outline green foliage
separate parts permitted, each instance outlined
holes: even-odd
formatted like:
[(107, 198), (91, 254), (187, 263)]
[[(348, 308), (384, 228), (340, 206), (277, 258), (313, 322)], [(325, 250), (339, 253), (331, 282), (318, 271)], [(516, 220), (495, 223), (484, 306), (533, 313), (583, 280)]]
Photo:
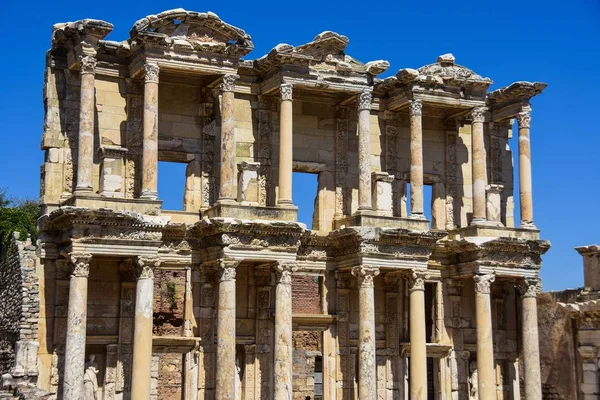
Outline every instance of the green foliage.
[(169, 298), (171, 311), (177, 308), (176, 293), (176, 284), (174, 281), (170, 280), (166, 283), (167, 290), (167, 294)]
[(20, 232), (20, 240), (24, 240), (29, 233), (35, 242), (37, 232), (36, 223), (41, 214), (41, 208), (38, 202), (28, 199), (17, 199), (9, 197), (6, 193), (6, 189), (0, 189), (0, 243), (4, 244), (8, 241), (14, 232)]

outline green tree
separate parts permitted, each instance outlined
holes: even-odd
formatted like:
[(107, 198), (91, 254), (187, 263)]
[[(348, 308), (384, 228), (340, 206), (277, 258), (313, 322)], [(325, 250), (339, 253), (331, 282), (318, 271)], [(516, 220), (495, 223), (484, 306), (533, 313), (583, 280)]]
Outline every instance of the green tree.
[(35, 241), (37, 232), (37, 220), (41, 214), (41, 208), (38, 202), (30, 199), (18, 199), (8, 196), (5, 189), (0, 189), (0, 243), (5, 244), (10, 238), (13, 232), (19, 232), (21, 239), (25, 239), (29, 233), (32, 237), (32, 241)]

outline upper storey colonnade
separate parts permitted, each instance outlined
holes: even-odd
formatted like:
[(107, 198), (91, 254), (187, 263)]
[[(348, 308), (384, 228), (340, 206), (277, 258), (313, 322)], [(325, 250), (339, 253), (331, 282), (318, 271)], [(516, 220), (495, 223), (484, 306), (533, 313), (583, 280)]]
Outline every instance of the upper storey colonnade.
[[(236, 162), (236, 96), (251, 96), (259, 103), (266, 98), (278, 99), (278, 154), (272, 167), (278, 175), (269, 175), (271, 190), (276, 192), (275, 208), (295, 210), (292, 200), (292, 175), (296, 158), (294, 151), (294, 100), (321, 96), (334, 99), (335, 107), (342, 115), (350, 111), (356, 116), (357, 146), (357, 165), (350, 165), (342, 144), (336, 148), (335, 160), (324, 166), (336, 174), (336, 203), (347, 185), (344, 169), (357, 169), (357, 208), (349, 215), (345, 206), (332, 205), (339, 219), (345, 217), (343, 225), (368, 223), (369, 217), (390, 216), (391, 208), (381, 204), (392, 202), (410, 183), (410, 215), (394, 212), (396, 219), (414, 220), (417, 225), (424, 220), (424, 187), (426, 177), (424, 165), (429, 154), (423, 140), (425, 117), (432, 115), (445, 121), (449, 131), (458, 132), (461, 126), (470, 125), (469, 162), (471, 171), (471, 193), (461, 194), (471, 199), (470, 225), (475, 226), (501, 226), (499, 218), (487, 215), (491, 204), (499, 208), (499, 187), (490, 170), (490, 144), (486, 142), (486, 133), (496, 129), (510, 130), (509, 123), (516, 118), (518, 129), (518, 155), (521, 228), (535, 229), (533, 217), (530, 140), (531, 99), (546, 88), (544, 83), (517, 82), (494, 91), (487, 91), (493, 82), (456, 63), (452, 54), (441, 55), (435, 63), (416, 69), (401, 69), (394, 75), (381, 80), (376, 76), (388, 70), (389, 62), (381, 60), (362, 63), (345, 54), (348, 38), (333, 32), (324, 32), (309, 43), (299, 46), (279, 44), (263, 57), (252, 61), (241, 59), (253, 49), (252, 38), (242, 30), (226, 23), (214, 14), (173, 10), (143, 18), (132, 27), (129, 40), (118, 42), (104, 40), (114, 27), (105, 21), (87, 20), (54, 25), (52, 53), (66, 59), (68, 69), (80, 72), (79, 127), (77, 134), (74, 198), (94, 195), (94, 163), (100, 163), (99, 195), (110, 197), (124, 197), (123, 192), (111, 186), (121, 185), (124, 156), (133, 149), (124, 146), (105, 146), (95, 133), (98, 123), (95, 90), (97, 76), (126, 78), (127, 82), (141, 85), (142, 116), (139, 122), (141, 133), (141, 159), (135, 184), (139, 187), (135, 195), (142, 201), (158, 201), (159, 117), (160, 76), (176, 74), (183, 82), (199, 75), (208, 89), (218, 93), (218, 153), (215, 157), (213, 179), (218, 191), (211, 206), (218, 210), (207, 215), (226, 215), (227, 205), (238, 205), (240, 186)], [(373, 114), (378, 112), (392, 122), (380, 130), (390, 148), (398, 148), (393, 123), (399, 114), (407, 114), (409, 123), (409, 169), (401, 176), (386, 175), (373, 167)], [(386, 157), (387, 170), (399, 175), (403, 172), (394, 163), (394, 156)], [(448, 152), (444, 173), (452, 179), (453, 167), (449, 160), (454, 156)], [(462, 196), (447, 184), (445, 198)], [(43, 147), (47, 150), (54, 146), (46, 131)], [(456, 221), (447, 221), (446, 229), (461, 225)], [(250, 167), (250, 174), (256, 174), (256, 167)], [(95, 161), (95, 152), (100, 152), (99, 161)], [(389, 201), (378, 198), (389, 195)]]

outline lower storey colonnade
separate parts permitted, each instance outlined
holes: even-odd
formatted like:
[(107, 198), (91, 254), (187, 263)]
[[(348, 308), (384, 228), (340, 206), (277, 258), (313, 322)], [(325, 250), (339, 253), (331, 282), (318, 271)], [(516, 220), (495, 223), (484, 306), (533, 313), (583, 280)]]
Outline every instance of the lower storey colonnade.
[[(450, 310), (455, 306), (444, 306), (444, 301), (453, 304), (457, 297), (456, 293), (445, 290), (441, 280), (432, 278), (429, 270), (417, 268), (401, 271), (359, 265), (338, 273), (349, 277), (350, 283), (334, 282), (332, 291), (326, 284), (320, 288), (321, 301), (331, 305), (321, 305), (322, 317), (335, 316), (323, 329), (321, 383), (326, 389), (324, 398), (335, 393), (336, 398), (344, 398), (353, 393), (361, 399), (376, 399), (380, 390), (398, 390), (404, 398), (418, 400), (431, 398), (432, 358), (441, 357), (448, 369), (443, 374), (437, 366), (437, 379), (449, 381), (435, 383), (437, 394), (461, 391), (458, 363), (465, 348), (473, 355), (473, 361), (465, 361), (470, 374), (467, 380), (469, 394), (477, 393), (480, 399), (496, 398), (498, 389), (494, 341), (491, 288), (496, 278), (494, 274), (481, 274), (452, 280), (454, 285), (473, 287), (474, 292), (460, 294), (460, 299), (472, 298), (476, 337), (475, 347), (454, 343), (455, 337), (451, 331), (460, 328), (455, 321), (463, 311)], [(268, 367), (263, 366), (272, 378), (260, 378), (273, 384), (259, 389), (268, 393), (268, 398), (287, 400), (299, 398), (296, 392), (298, 386), (294, 331), (304, 329), (295, 320), (293, 277), (304, 275), (293, 261), (273, 262), (263, 273), (269, 274), (262, 287), (255, 287), (256, 293), (274, 293), (273, 301), (268, 301), (271, 311), (261, 312), (260, 300), (265, 298), (257, 294), (256, 318), (267, 322), (256, 327), (255, 352), (273, 352)], [(239, 346), (241, 338), (237, 331), (240, 324), (236, 311), (240, 289), (235, 282), (240, 260), (220, 259), (213, 268), (216, 285), (214, 318), (215, 326), (214, 399), (252, 398), (252, 394), (241, 397)], [(136, 271), (131, 394), (132, 399), (156, 398), (153, 392), (153, 325), (154, 273), (162, 267), (158, 258), (137, 257), (134, 262)], [(90, 254), (71, 253), (71, 261), (63, 391), (64, 398), (84, 399), (84, 381), (86, 345), (86, 309)], [(536, 296), (540, 290), (539, 279), (526, 279), (518, 282), (522, 313), (521, 333), (525, 399), (541, 399)], [(201, 388), (198, 383), (186, 383), (185, 398), (200, 399)], [(356, 370), (347, 383), (347, 362), (352, 356), (352, 343), (356, 345)], [(211, 374), (210, 365), (195, 361), (196, 375)], [(354, 313), (357, 317), (357, 340), (352, 342), (350, 317)], [(395, 289), (382, 289), (391, 278), (399, 281)], [(440, 298), (432, 300), (426, 289), (429, 283)], [(396, 310), (389, 299), (403, 298), (400, 310)], [(260, 390), (245, 383), (243, 391), (257, 393)], [(409, 318), (398, 325), (398, 314), (405, 314)], [(432, 356), (439, 348), (446, 349), (444, 356)], [(273, 328), (272, 337), (267, 328), (270, 320)], [(391, 353), (383, 347), (399, 349)], [(194, 359), (186, 356), (186, 365)], [(211, 344), (199, 342), (201, 347)], [(402, 333), (406, 326), (407, 337)], [(246, 368), (250, 371), (247, 357)]]

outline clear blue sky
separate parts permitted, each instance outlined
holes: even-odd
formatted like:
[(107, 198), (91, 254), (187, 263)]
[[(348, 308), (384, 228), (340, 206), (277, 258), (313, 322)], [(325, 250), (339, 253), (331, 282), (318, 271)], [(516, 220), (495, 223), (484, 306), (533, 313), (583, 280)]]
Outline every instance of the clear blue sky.
[[(492, 90), (518, 80), (542, 81), (550, 84), (544, 94), (534, 99), (532, 122), (532, 150), (535, 220), (544, 237), (552, 242), (552, 248), (545, 257), (542, 272), (546, 291), (582, 285), (582, 262), (572, 247), (600, 242), (600, 179), (600, 138), (597, 118), (600, 114), (598, 75), (600, 71), (600, 2), (596, 0), (563, 2), (543, 1), (416, 1), (361, 2), (341, 1), (263, 2), (208, 1), (202, 2), (136, 1), (20, 2), (5, 0), (0, 7), (4, 15), (3, 51), (0, 56), (0, 126), (2, 130), (0, 149), (0, 187), (6, 187), (11, 194), (22, 197), (38, 197), (39, 169), (44, 157), (39, 149), (43, 119), (42, 94), (45, 52), (50, 46), (51, 27), (54, 23), (89, 18), (103, 19), (116, 25), (108, 39), (125, 40), (134, 21), (147, 15), (178, 7), (196, 11), (213, 11), (226, 21), (245, 30), (252, 36), (256, 48), (247, 58), (260, 57), (281, 41), (295, 45), (306, 43), (323, 30), (332, 30), (350, 37), (347, 53), (364, 62), (382, 58), (390, 61), (391, 67), (384, 76), (395, 73), (399, 68), (418, 67), (435, 61), (438, 55), (448, 52), (455, 54), (458, 63), (494, 80)], [(161, 196), (170, 202), (180, 200), (169, 196), (164, 189)], [(312, 203), (312, 196), (301, 201)]]

